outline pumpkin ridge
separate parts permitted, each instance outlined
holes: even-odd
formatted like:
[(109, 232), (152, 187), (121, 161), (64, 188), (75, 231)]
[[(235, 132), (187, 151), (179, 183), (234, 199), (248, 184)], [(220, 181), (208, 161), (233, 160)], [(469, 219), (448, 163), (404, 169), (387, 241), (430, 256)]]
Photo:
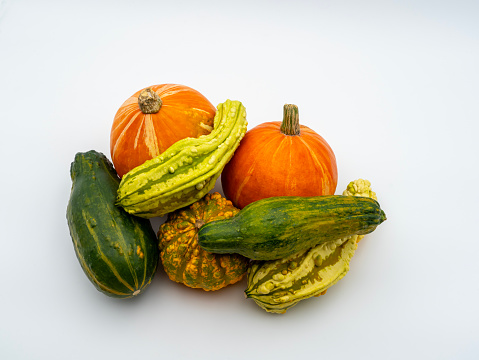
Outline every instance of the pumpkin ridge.
[(195, 110), (199, 112), (202, 112), (206, 114), (209, 113), (203, 109), (193, 107), (190, 109)]
[(135, 115), (135, 109), (134, 104), (129, 104), (131, 105), (126, 106), (122, 109), (120, 109), (117, 113), (117, 115), (121, 115), (121, 120), (117, 123), (112, 126), (112, 132), (116, 132), (119, 127), (124, 126), (125, 122), (126, 122), (130, 121), (130, 117)]
[(142, 130), (144, 126), (144, 121), (141, 121), (138, 127), (137, 133), (136, 134), (134, 143), (133, 148), (134, 149), (136, 150), (138, 147), (138, 141), (143, 132), (143, 130)]
[[(123, 140), (126, 136), (126, 132), (140, 114), (141, 113), (137, 113), (133, 115), (133, 116), (128, 122), (122, 130), (119, 135), (115, 144), (113, 148), (112, 154), (112, 158), (115, 155), (118, 148), (118, 146), (122, 145), (122, 142)], [(121, 123), (117, 126), (119, 127), (122, 123)]]
[[(323, 145), (323, 148), (318, 152), (316, 154), (323, 167), (324, 172), (323, 181), (328, 183), (329, 187), (333, 186), (329, 192), (333, 194), (336, 189), (335, 185), (335, 178), (337, 180), (338, 174), (338, 170), (336, 166), (336, 157), (333, 151), (325, 139), (320, 135), (311, 130), (310, 132), (306, 132), (306, 137), (319, 139)], [(332, 159), (335, 161), (329, 162), (323, 162), (324, 159)]]
[[(279, 154), (288, 153), (289, 155), (289, 166), (285, 167), (286, 173), (286, 182), (285, 186), (288, 187), (291, 175), (292, 175), (294, 179), (294, 174), (291, 174), (291, 163), (292, 165), (291, 156), (291, 149), (292, 137), (298, 136), (300, 135), (288, 135), (281, 133), (280, 141), (271, 157), (270, 158), (270, 163), (276, 163), (275, 157)], [(289, 142), (289, 148), (288, 145), (288, 140)]]
[[(277, 140), (275, 136), (271, 136), (268, 140), (268, 141), (264, 143), (260, 150), (259, 148), (256, 156), (254, 157), (253, 162), (251, 166), (248, 170), (247, 174), (251, 174), (246, 176), (238, 187), (238, 188), (234, 197), (234, 203), (237, 204), (240, 197), (243, 189), (245, 185), (246, 185), (253, 175), (254, 170), (259, 159), (259, 154), (263, 154), (263, 152), (272, 142)], [(278, 127), (278, 131), (279, 133), (279, 129)]]
[(144, 125), (145, 123), (144, 132), (145, 136), (144, 137), (145, 144), (148, 149), (149, 153), (149, 154), (152, 158), (158, 156), (160, 152), (158, 146), (157, 142), (157, 138), (154, 125), (153, 123), (152, 114), (144, 114)]
[[(179, 94), (180, 93), (189, 91), (189, 89), (182, 89), (177, 86), (171, 86), (170, 88), (166, 89), (161, 92), (161, 98), (167, 98), (173, 95)], [(159, 93), (158, 95), (160, 95)]]
[(330, 193), (329, 186), (327, 188), (325, 185), (330, 182), (325, 182), (325, 177), (327, 177), (328, 179), (326, 180), (329, 180), (328, 171), (327, 173), (318, 158), (316, 153), (313, 150), (309, 144), (302, 137), (298, 137), (299, 141), (306, 147), (308, 151), (307, 151), (310, 156), (312, 159), (315, 166), (317, 170), (319, 170), (322, 176), (321, 175), (322, 188), (325, 189), (326, 193)]
[[(171, 135), (167, 136), (171, 139), (172, 138), (178, 138), (180, 135), (174, 130), (178, 130), (182, 129), (183, 125), (178, 123), (174, 118), (170, 112), (168, 108), (168, 107), (177, 108), (175, 107), (166, 105), (167, 109), (165, 109), (162, 113), (163, 120), (162, 121), (162, 126), (163, 124), (162, 130), (163, 132), (167, 132)], [(166, 126), (166, 123), (175, 124), (175, 126)], [(173, 143), (172, 143), (166, 147), (165, 150), (166, 151)], [(194, 134), (190, 134), (192, 138), (193, 136), (194, 138)], [(199, 135), (201, 134), (196, 134)]]

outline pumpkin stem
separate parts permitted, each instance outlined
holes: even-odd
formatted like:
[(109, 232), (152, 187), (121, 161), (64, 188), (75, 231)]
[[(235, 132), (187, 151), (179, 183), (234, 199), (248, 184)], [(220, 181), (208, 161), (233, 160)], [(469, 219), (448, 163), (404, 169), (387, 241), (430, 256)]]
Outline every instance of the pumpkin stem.
[(281, 133), (288, 135), (294, 136), (296, 135), (300, 135), (299, 115), (298, 106), (291, 104), (285, 104), (283, 110), (283, 120), (280, 129)]
[(140, 92), (138, 99), (139, 109), (145, 114), (151, 114), (159, 112), (162, 105), (162, 101), (157, 93), (150, 88), (146, 88)]

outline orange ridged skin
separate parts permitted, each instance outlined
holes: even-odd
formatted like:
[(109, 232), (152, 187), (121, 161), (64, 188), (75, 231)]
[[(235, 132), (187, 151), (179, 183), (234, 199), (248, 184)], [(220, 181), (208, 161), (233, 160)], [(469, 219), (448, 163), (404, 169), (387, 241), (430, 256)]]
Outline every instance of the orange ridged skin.
[(300, 135), (286, 135), (280, 131), (281, 121), (263, 123), (248, 131), (242, 140), (232, 159), (225, 167), (222, 173), (222, 185), (225, 196), (232, 201), (235, 206), (241, 209), (253, 202), (265, 198), (276, 196), (310, 196), (333, 195), (336, 189), (338, 176), (335, 156), (330, 146), (321, 136), (308, 127), (300, 125)]
[(170, 213), (166, 222), (161, 225), (158, 234), (162, 264), (167, 275), (172, 280), (192, 288), (200, 288), (207, 291), (217, 290), (241, 280), (245, 274), (248, 266), (249, 260), (240, 255), (234, 254), (228, 254), (220, 255), (207, 252), (200, 248), (198, 244), (198, 229), (204, 224), (214, 220), (225, 219), (233, 216), (240, 211), (233, 206), (231, 202), (222, 197), (219, 193), (213, 193), (194, 203), (190, 206)]
[(204, 96), (197, 91), (187, 86), (172, 84), (163, 84), (148, 87), (158, 94), (162, 102), (161, 107), (157, 113), (145, 114), (140, 110), (138, 99), (141, 89), (124, 102), (115, 115), (110, 136), (110, 148), (112, 161), (119, 176), (121, 177), (135, 167), (159, 155), (176, 142), (187, 137), (192, 137), (196, 138), (211, 132), (216, 109)]

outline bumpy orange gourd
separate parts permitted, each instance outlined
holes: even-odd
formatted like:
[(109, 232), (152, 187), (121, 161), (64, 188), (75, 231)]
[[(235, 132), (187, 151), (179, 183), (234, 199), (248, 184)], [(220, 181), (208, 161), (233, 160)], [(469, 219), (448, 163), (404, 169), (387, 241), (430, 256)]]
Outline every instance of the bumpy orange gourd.
[(110, 148), (112, 161), (119, 176), (121, 177), (135, 167), (159, 155), (176, 142), (187, 137), (192, 137), (196, 138), (210, 133), (213, 128), (213, 124), (216, 108), (199, 92), (187, 86), (172, 84), (155, 85), (137, 92), (124, 102), (115, 115), (111, 131), (110, 142)]
[(163, 267), (170, 279), (192, 288), (200, 288), (208, 291), (217, 290), (241, 280), (245, 274), (248, 266), (249, 260), (239, 254), (215, 254), (204, 251), (198, 244), (198, 229), (203, 225), (211, 221), (230, 218), (240, 211), (232, 205), (231, 201), (224, 198), (218, 193), (207, 194), (203, 199), (202, 199), (185, 208), (169, 213), (167, 221), (161, 225), (158, 233), (159, 245)]
[(298, 107), (287, 103), (284, 107), (284, 114), (283, 121), (267, 122), (257, 126), (246, 133), (232, 159), (225, 167), (221, 176), (222, 185), (225, 196), (232, 201), (235, 206), (241, 209), (252, 202), (265, 198), (276, 196), (310, 196), (333, 195), (336, 189), (338, 176), (335, 156), (330, 146), (321, 136), (311, 129), (299, 124)]

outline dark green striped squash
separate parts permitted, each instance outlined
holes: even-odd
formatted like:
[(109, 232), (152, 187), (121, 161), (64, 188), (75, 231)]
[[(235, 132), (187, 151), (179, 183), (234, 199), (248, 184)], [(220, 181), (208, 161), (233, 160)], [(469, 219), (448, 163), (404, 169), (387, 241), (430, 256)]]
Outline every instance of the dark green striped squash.
[(122, 209), (114, 205), (120, 180), (110, 161), (102, 154), (93, 150), (85, 153), (77, 153), (70, 169), (72, 187), (69, 202), (67, 208), (67, 220), (76, 255), (86, 275), (98, 290), (109, 296), (120, 298), (128, 298), (139, 294), (149, 285), (155, 273), (158, 264), (159, 254), (156, 236), (148, 220), (135, 217), (127, 213)]
[(352, 196), (332, 195), (313, 197), (273, 197), (259, 200), (248, 205), (232, 218), (210, 222), (201, 227), (198, 233), (198, 242), (204, 250), (215, 253), (237, 253), (254, 260), (273, 260), (286, 257), (296, 252), (319, 244), (353, 235), (362, 235), (370, 233), (387, 218), (375, 199)]

